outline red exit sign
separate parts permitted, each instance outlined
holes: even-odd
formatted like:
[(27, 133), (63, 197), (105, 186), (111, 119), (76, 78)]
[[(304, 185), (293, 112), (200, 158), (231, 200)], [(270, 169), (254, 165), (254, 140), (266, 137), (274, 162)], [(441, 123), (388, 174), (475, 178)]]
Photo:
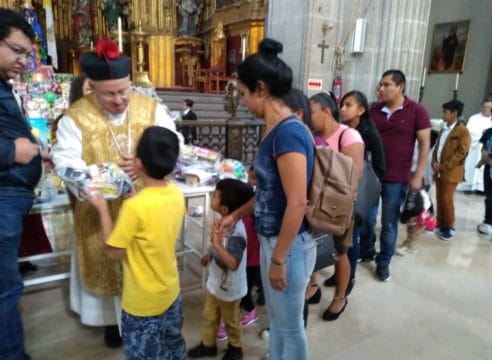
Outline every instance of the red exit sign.
[(308, 79), (308, 90), (322, 90), (322, 79)]

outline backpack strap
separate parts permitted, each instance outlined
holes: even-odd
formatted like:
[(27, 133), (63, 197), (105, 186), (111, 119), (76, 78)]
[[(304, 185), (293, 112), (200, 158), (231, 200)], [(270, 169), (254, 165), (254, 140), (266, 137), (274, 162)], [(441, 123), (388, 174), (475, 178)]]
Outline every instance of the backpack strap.
[(348, 127), (344, 129), (343, 129), (339, 136), (338, 141), (338, 147), (337, 151), (340, 152), (341, 152), (342, 149), (341, 142), (344, 132), (349, 129)]

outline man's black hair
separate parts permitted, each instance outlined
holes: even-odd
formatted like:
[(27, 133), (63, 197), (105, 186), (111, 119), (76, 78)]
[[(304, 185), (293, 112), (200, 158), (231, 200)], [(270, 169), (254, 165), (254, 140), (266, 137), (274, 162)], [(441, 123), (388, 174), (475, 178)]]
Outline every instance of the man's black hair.
[(12, 10), (5, 8), (0, 8), (0, 40), (3, 40), (10, 36), (12, 30), (16, 29), (20, 30), (23, 34), (31, 40), (33, 43), (35, 39), (35, 34), (33, 29), (31, 25), (25, 20), (23, 16)]
[(396, 85), (400, 85), (403, 84), (403, 93), (405, 93), (406, 85), (406, 77), (404, 73), (400, 70), (396, 69), (391, 69), (386, 71), (385, 71), (382, 76), (382, 77), (391, 76)]
[(188, 98), (187, 98), (183, 100), (183, 104), (184, 103), (189, 107), (191, 108), (194, 104), (193, 100), (192, 100)]
[(169, 129), (157, 126), (151, 126), (144, 130), (138, 143), (136, 150), (136, 155), (141, 161), (147, 174), (152, 178), (160, 180), (170, 174), (174, 168), (179, 154), (179, 141), (177, 135)]
[(447, 102), (442, 105), (442, 108), (445, 109), (450, 110), (448, 111), (452, 112), (456, 111), (457, 112), (457, 116), (460, 117), (462, 114), (464, 107), (464, 105), (462, 101), (456, 100), (453, 99), (453, 100)]
[(226, 206), (230, 214), (232, 212), (246, 203), (254, 196), (254, 192), (249, 185), (239, 180), (235, 179), (223, 179), (217, 183), (216, 187), (216, 191), (220, 191), (220, 204)]

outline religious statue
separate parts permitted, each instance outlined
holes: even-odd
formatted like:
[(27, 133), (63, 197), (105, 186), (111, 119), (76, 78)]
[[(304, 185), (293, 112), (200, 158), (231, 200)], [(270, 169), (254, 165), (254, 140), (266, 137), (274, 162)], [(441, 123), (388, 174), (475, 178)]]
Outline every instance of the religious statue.
[(107, 23), (108, 31), (117, 31), (117, 25), (118, 17), (122, 14), (125, 9), (125, 1), (121, 0), (103, 0), (103, 10)]
[(85, 46), (89, 46), (92, 38), (92, 6), (90, 0), (79, 0), (75, 7), (73, 14), (74, 33), (77, 34), (77, 43), (80, 47)]
[(179, 31), (179, 35), (183, 36), (196, 36), (199, 18), (201, 11), (203, 5), (201, 0), (180, 0), (178, 4), (182, 22)]
[(228, 112), (231, 116), (231, 119), (234, 119), (236, 114), (240, 99), (240, 92), (237, 86), (237, 73), (232, 74), (233, 78), (228, 81), (225, 87), (226, 94), (224, 97), (224, 110)]

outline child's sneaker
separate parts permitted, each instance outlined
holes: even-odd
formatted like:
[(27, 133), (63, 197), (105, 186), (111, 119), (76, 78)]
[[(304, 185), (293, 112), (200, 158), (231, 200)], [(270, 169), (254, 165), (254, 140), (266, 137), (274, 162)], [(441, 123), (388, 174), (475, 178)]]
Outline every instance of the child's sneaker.
[(263, 340), (268, 342), (269, 340), (269, 328), (266, 328), (262, 330), (259, 335), (260, 335), (260, 338), (263, 339)]
[(249, 312), (245, 312), (241, 314), (241, 322), (243, 327), (247, 326), (257, 321), (258, 320), (258, 316), (255, 308)]
[(395, 254), (400, 256), (404, 256), (413, 255), (417, 252), (417, 249), (413, 247), (411, 247), (400, 245), (400, 247), (399, 245), (395, 251)]
[(217, 354), (217, 348), (216, 346), (212, 347), (207, 347), (202, 343), (200, 343), (200, 344), (192, 348), (188, 351), (188, 357), (191, 358), (196, 358), (205, 357), (216, 356)]
[(243, 355), (242, 350), (240, 347), (235, 347), (229, 344), (227, 349), (223, 357), (222, 356), (222, 360), (241, 360), (243, 359)]
[(228, 336), (225, 329), (225, 324), (222, 322), (221, 322), (218, 329), (216, 338), (218, 342), (222, 342), (227, 340), (228, 338)]

